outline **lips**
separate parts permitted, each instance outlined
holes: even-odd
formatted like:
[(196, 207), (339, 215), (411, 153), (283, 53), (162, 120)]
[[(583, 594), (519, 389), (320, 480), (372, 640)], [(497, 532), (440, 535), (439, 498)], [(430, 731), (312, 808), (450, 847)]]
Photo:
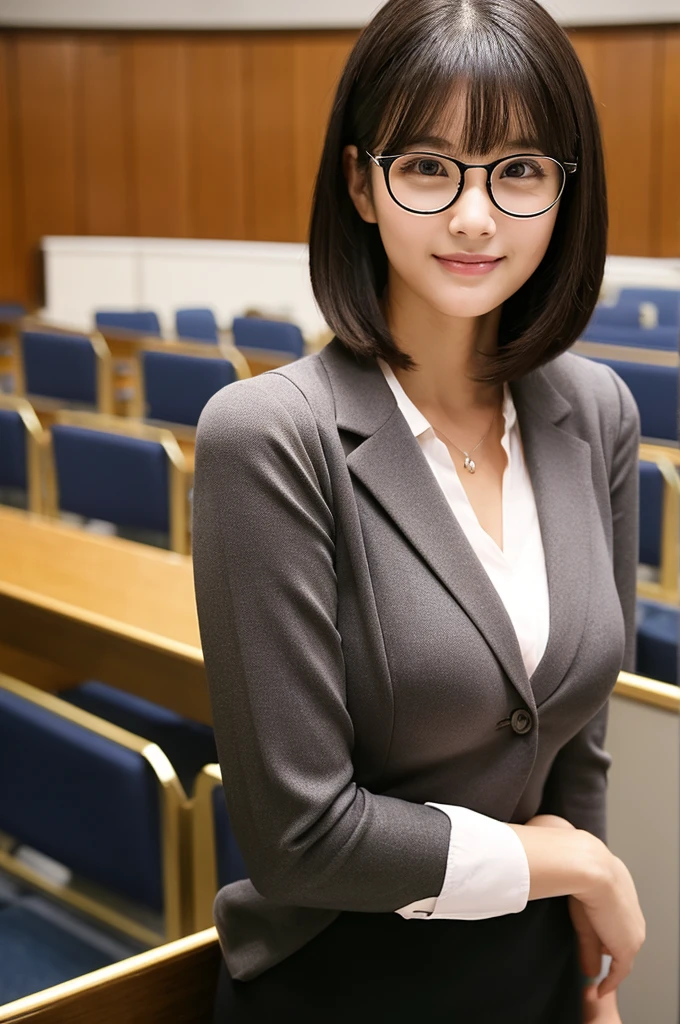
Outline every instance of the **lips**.
[(456, 253), (454, 254), (448, 254), (437, 256), (438, 259), (460, 263), (483, 263), (496, 262), (503, 258), (479, 254)]

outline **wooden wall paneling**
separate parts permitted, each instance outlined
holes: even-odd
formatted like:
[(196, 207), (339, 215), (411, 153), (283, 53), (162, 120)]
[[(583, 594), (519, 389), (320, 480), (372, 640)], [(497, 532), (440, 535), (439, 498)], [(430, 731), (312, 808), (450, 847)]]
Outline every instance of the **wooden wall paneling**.
[(294, 139), (296, 162), (296, 230), (298, 238), (307, 241), (313, 190), (329, 117), (339, 79), (358, 33), (344, 33), (331, 36), (310, 36), (300, 39), (294, 46), (294, 85), (295, 91), (294, 108), (295, 112)]
[(653, 152), (655, 137), (654, 105), (655, 99), (655, 30), (625, 29), (579, 31), (571, 34), (572, 41), (586, 69), (594, 96), (601, 124), (606, 160), (610, 223), (608, 252), (612, 254), (654, 256)]
[(187, 237), (190, 233), (188, 161), (188, 121), (186, 75), (186, 43), (183, 38), (168, 35), (148, 36), (140, 33), (131, 37), (133, 185), (134, 191), (134, 226), (136, 235), (155, 237)]
[(661, 106), (661, 135), (658, 155), (660, 176), (658, 217), (659, 221), (659, 256), (680, 258), (680, 27), (665, 30), (662, 41), (663, 51), (661, 66), (660, 102)]
[(244, 45), (244, 106), (246, 132), (244, 158), (246, 187), (245, 226), (249, 240), (302, 241), (298, 228), (296, 212), (296, 155), (294, 142), (295, 104), (294, 71), (294, 50), (289, 37), (271, 35), (257, 36), (253, 34)]
[(128, 49), (119, 35), (112, 33), (107, 36), (84, 36), (80, 42), (79, 110), (83, 167), (82, 182), (82, 210), (84, 221), (83, 233), (95, 235), (128, 235), (133, 233), (131, 184), (130, 119), (131, 110), (126, 100), (129, 93), (129, 74)]
[(24, 275), (19, 272), (18, 261), (18, 246), (16, 212), (17, 185), (14, 163), (16, 156), (12, 129), (16, 121), (11, 117), (12, 101), (11, 75), (13, 69), (11, 36), (0, 37), (0, 300), (25, 300)]
[(78, 214), (77, 197), (78, 193), (77, 126), (76, 122), (79, 44), (74, 36), (20, 33), (15, 37), (17, 90), (16, 113), (18, 124), (18, 164), (22, 185), (19, 191), (21, 234), (19, 255), (26, 275), (25, 292), (30, 302), (42, 301), (40, 241), (45, 234), (79, 234), (83, 227)]
[(245, 179), (248, 172), (244, 157), (244, 53), (241, 41), (226, 35), (201, 36), (187, 42), (186, 49), (187, 73), (187, 103), (189, 112), (188, 157), (190, 190), (189, 199), (189, 232), (191, 237), (241, 239), (246, 238), (245, 199)]

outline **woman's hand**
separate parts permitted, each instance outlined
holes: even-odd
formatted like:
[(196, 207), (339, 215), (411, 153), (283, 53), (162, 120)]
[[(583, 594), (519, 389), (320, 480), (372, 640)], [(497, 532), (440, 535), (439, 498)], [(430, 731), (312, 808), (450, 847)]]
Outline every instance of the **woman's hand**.
[[(579, 958), (582, 971), (586, 976), (594, 978), (600, 974), (602, 953), (610, 953), (604, 946), (597, 933), (584, 904), (574, 896), (569, 896), (568, 901), (569, 911), (579, 942)], [(598, 989), (592, 984), (584, 988), (583, 1000), (584, 1024), (621, 1024), (616, 1002), (616, 985), (602, 995), (603, 981)], [(526, 822), (527, 826), (575, 828), (572, 824), (565, 819), (555, 815), (538, 815)]]

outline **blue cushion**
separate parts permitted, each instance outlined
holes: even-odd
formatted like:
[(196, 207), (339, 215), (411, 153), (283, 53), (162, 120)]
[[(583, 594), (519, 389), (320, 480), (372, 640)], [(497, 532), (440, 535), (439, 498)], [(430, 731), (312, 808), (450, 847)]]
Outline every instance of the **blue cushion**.
[(95, 406), (97, 402), (97, 365), (95, 351), (88, 337), (36, 331), (25, 331), (21, 333), (26, 391), (29, 395), (37, 395)]
[(115, 524), (168, 532), (169, 526), (168, 458), (159, 442), (56, 423), (51, 430), (57, 477), (60, 508), (86, 517), (104, 520)]
[(212, 792), (216, 849), (218, 883), (221, 887), (249, 876), (231, 829), (223, 787), (217, 784)]
[(0, 909), (0, 1005), (78, 977), (115, 962), (115, 958), (94, 947), (45, 918), (18, 904)]
[(664, 478), (655, 463), (642, 461), (639, 464), (640, 486), (639, 542), (639, 560), (642, 564), (659, 567), (661, 560), (661, 543), (664, 485)]
[(640, 412), (641, 422), (641, 432), (644, 437), (677, 441), (678, 368), (642, 363), (633, 363), (597, 357), (594, 361), (606, 363), (625, 381), (635, 398)]
[(279, 351), (289, 352), (298, 357), (303, 355), (304, 340), (300, 330), (295, 324), (252, 317), (238, 317), (233, 320), (232, 327), (235, 347), (260, 348)]
[(122, 747), (16, 695), (0, 688), (0, 829), (62, 863), (80, 875), (134, 901), (160, 911), (163, 905), (160, 832), (159, 786), (151, 768), (141, 755)]
[(175, 320), (176, 333), (179, 337), (191, 340), (198, 340), (217, 343), (219, 339), (218, 326), (213, 311), (208, 308), (186, 308), (177, 310)]
[(222, 358), (207, 358), (156, 351), (142, 352), (146, 405), (146, 416), (151, 419), (195, 426), (202, 410), (210, 398), (223, 387), (236, 381), (236, 372), (232, 363)]
[(60, 692), (59, 697), (81, 708), (158, 745), (165, 753), (174, 767), (186, 793), (191, 794), (195, 779), (205, 764), (217, 762), (217, 755), (213, 731), (210, 726), (186, 718), (166, 708), (98, 681), (87, 681), (79, 686)]
[(674, 684), (678, 684), (678, 671), (680, 620), (680, 608), (666, 605), (656, 602), (639, 600), (638, 608), (636, 670), (638, 674), (654, 679)]
[(656, 305), (658, 310), (658, 325), (678, 326), (680, 322), (680, 290), (672, 289), (630, 287), (622, 289), (619, 295), (619, 301), (643, 303), (641, 302), (650, 302)]
[(161, 332), (160, 324), (156, 312), (148, 310), (130, 311), (100, 310), (95, 313), (95, 322), (98, 329), (110, 328), (129, 331), (154, 336), (160, 336)]
[(11, 487), (26, 489), (27, 483), (27, 468), (26, 429), (19, 413), (14, 410), (0, 409), (0, 487)]

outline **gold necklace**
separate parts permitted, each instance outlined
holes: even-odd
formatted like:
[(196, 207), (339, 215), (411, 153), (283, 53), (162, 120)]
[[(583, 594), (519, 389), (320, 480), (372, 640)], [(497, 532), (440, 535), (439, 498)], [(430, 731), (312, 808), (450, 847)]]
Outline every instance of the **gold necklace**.
[(476, 462), (470, 457), (483, 442), (489, 434), (495, 421), (497, 409), (494, 411), (490, 425), (485, 434), (469, 452), (461, 449), (452, 441), (438, 428), (436, 428), (449, 443), (464, 456), (463, 466), (469, 473), (474, 474), (476, 467)]

